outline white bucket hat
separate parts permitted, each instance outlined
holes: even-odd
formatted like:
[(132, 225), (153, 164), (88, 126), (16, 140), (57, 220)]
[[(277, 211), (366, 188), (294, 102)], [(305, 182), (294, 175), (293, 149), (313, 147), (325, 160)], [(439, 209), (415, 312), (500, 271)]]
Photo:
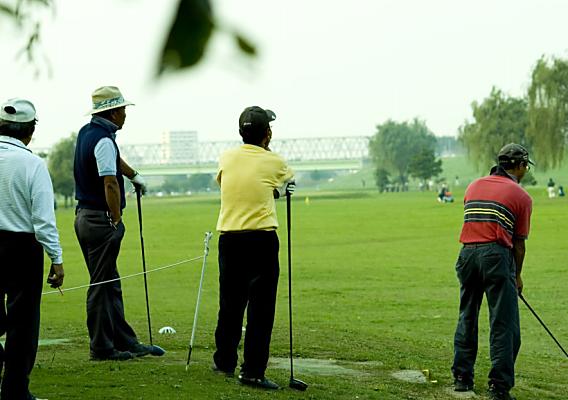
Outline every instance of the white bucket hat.
[(130, 105), (134, 105), (134, 103), (124, 99), (120, 91), (117, 87), (113, 86), (102, 86), (94, 91), (92, 94), (92, 109), (86, 114), (93, 114), (112, 109)]

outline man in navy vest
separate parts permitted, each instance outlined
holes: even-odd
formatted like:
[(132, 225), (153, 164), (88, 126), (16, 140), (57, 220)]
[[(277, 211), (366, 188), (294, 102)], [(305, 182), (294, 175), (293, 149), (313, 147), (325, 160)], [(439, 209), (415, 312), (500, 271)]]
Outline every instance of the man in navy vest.
[[(76, 211), (75, 230), (83, 255), (89, 271), (91, 284), (119, 278), (116, 262), (125, 230), (122, 220), (122, 211), (125, 206), (125, 194), (123, 174), (145, 193), (145, 183), (141, 176), (122, 159), (115, 140), (116, 132), (122, 128), (126, 117), (125, 107), (134, 104), (125, 100), (117, 87), (105, 86), (95, 90), (92, 95), (93, 104), (91, 121), (80, 129), (77, 139), (74, 164), (75, 191), (78, 202)], [(164, 351), (160, 347), (140, 344), (135, 333), (125, 318), (120, 279), (112, 282), (90, 287), (87, 294), (87, 323), (90, 339), (90, 354), (92, 360), (127, 360), (137, 356), (151, 355), (163, 355)]]

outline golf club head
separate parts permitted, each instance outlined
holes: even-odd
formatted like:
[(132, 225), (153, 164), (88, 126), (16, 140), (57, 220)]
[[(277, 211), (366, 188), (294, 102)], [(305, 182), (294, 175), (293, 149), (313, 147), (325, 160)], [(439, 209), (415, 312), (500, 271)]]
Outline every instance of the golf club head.
[(289, 386), (290, 388), (301, 391), (305, 391), (309, 385), (302, 381), (291, 377), (290, 379)]

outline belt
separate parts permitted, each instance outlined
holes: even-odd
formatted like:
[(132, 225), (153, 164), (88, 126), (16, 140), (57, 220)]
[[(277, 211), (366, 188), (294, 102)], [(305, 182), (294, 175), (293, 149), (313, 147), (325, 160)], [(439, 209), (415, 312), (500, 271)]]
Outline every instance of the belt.
[(465, 243), (464, 242), (463, 247), (470, 248), (474, 248), (483, 247), (491, 245), (496, 244), (496, 242), (486, 242), (482, 243)]

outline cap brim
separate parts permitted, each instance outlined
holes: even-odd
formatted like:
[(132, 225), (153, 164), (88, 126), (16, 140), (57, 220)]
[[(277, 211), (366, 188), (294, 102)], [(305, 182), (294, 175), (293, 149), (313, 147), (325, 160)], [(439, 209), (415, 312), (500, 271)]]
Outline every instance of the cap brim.
[(276, 119), (276, 115), (272, 110), (266, 109), (265, 108), (265, 113), (266, 113), (269, 120), (270, 121), (274, 121)]

